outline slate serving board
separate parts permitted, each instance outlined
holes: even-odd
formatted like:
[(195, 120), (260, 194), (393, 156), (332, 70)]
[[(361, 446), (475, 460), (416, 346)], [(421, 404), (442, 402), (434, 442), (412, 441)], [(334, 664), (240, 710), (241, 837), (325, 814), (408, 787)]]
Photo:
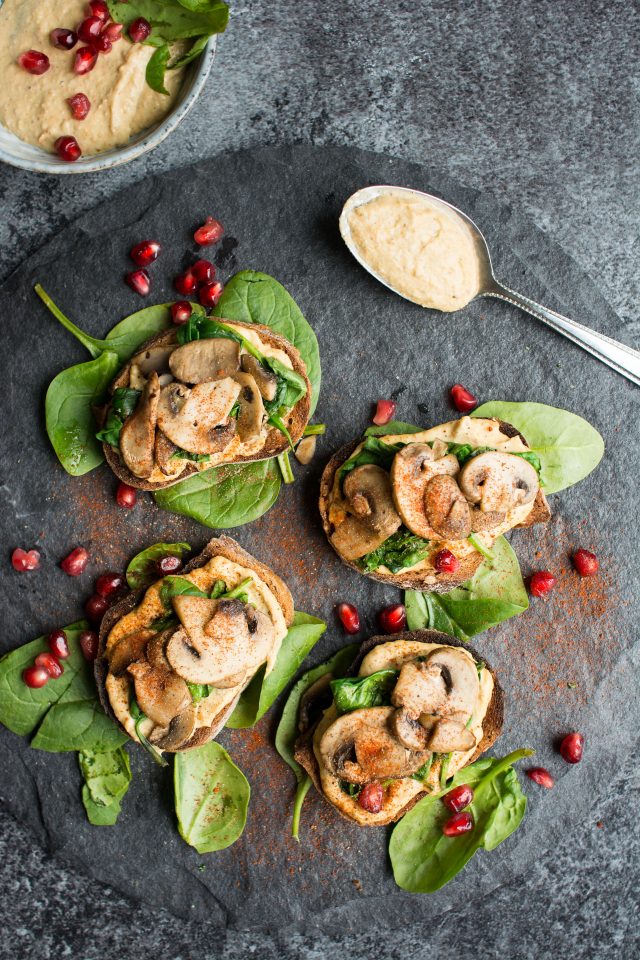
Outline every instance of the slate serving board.
[[(153, 272), (152, 302), (174, 299), (170, 279), (195, 257), (191, 233), (208, 213), (221, 218), (228, 233), (215, 255), (223, 278), (242, 268), (262, 269), (284, 282), (319, 335), (324, 385), (315, 419), (329, 425), (316, 458), (263, 519), (233, 532), (241, 544), (286, 577), (299, 609), (324, 617), (330, 628), (307, 662), (317, 664), (346, 641), (333, 617), (334, 603), (346, 599), (358, 605), (371, 635), (379, 607), (399, 599), (398, 593), (344, 568), (324, 540), (316, 507), (318, 477), (331, 452), (365, 428), (377, 397), (397, 396), (399, 418), (428, 426), (452, 418), (446, 388), (459, 380), (483, 399), (536, 400), (579, 412), (602, 432), (607, 446), (604, 462), (584, 483), (550, 498), (554, 517), (548, 526), (515, 533), (512, 540), (525, 573), (541, 566), (557, 571), (559, 586), (547, 601), (534, 601), (528, 612), (473, 640), (498, 671), (507, 695), (505, 730), (498, 751), (531, 745), (558, 780), (551, 794), (525, 782), (531, 804), (523, 829), (492, 854), (481, 853), (452, 884), (432, 897), (407, 896), (394, 885), (387, 857), (387, 829), (363, 830), (343, 820), (311, 791), (304, 809), (300, 844), (289, 838), (293, 776), (272, 747), (280, 704), (253, 730), (225, 732), (220, 739), (250, 779), (253, 794), (243, 839), (226, 851), (203, 857), (182, 842), (175, 828), (170, 773), (155, 768), (141, 751), (131, 750), (134, 779), (116, 828), (90, 827), (80, 801), (80, 779), (74, 755), (50, 755), (29, 749), (28, 742), (0, 729), (0, 794), (7, 808), (54, 854), (124, 893), (185, 916), (242, 927), (350, 929), (372, 920), (398, 922), (473, 911), (473, 901), (524, 870), (530, 857), (553, 857), (555, 837), (579, 824), (607, 790), (609, 777), (637, 747), (636, 693), (639, 658), (633, 604), (638, 592), (637, 485), (635, 471), (639, 392), (619, 376), (532, 319), (504, 303), (478, 300), (456, 315), (440, 315), (405, 302), (371, 279), (352, 259), (338, 236), (337, 219), (344, 200), (358, 187), (383, 181), (435, 192), (465, 210), (480, 225), (489, 240), (497, 275), (511, 286), (612, 336), (626, 339), (615, 314), (575, 264), (520, 214), (429, 169), (371, 153), (333, 148), (289, 147), (227, 155), (138, 184), (83, 216), (23, 264), (0, 289), (3, 330), (2, 507), (0, 518), (4, 556), (2, 653), (76, 617), (98, 571), (122, 568), (133, 553), (156, 540), (187, 540), (198, 550), (212, 533), (189, 520), (159, 510), (146, 494), (133, 512), (118, 509), (112, 496), (117, 483), (105, 465), (80, 479), (63, 472), (44, 434), (43, 400), (47, 384), (60, 369), (89, 357), (52, 319), (31, 291), (38, 280), (74, 321), (97, 336), (144, 303), (122, 283), (129, 247), (143, 238), (158, 238), (165, 249)], [(587, 736), (586, 758), (578, 768), (568, 768), (553, 751), (557, 736), (577, 727)], [(567, 555), (580, 544), (598, 552), (601, 575), (582, 582), (571, 570)], [(17, 575), (8, 566), (9, 551), (16, 545), (41, 549), (44, 563), (37, 573)], [(93, 562), (78, 580), (65, 576), (56, 564), (76, 544), (87, 545)]]

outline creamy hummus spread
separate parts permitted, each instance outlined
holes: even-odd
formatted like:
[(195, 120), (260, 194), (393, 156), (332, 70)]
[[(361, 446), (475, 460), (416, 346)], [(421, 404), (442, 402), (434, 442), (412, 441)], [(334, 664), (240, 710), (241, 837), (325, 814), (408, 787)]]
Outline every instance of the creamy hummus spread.
[(387, 284), (406, 298), (423, 306), (447, 312), (460, 310), (478, 294), (480, 282), (479, 264), (472, 233), (466, 222), (452, 210), (410, 192), (389, 190), (371, 200), (352, 207), (346, 211), (347, 227), (359, 258)]
[[(147, 64), (154, 51), (153, 47), (131, 43), (124, 35), (107, 54), (99, 54), (93, 71), (78, 76), (73, 69), (75, 55), (85, 44), (80, 40), (71, 51), (58, 50), (50, 41), (50, 30), (62, 27), (74, 30), (86, 16), (85, 3), (81, 0), (5, 0), (0, 7), (0, 124), (24, 141), (51, 152), (58, 136), (76, 137), (84, 155), (102, 152), (125, 144), (136, 134), (158, 122), (170, 111), (182, 81), (182, 70), (167, 71), (165, 81), (170, 96), (157, 93), (146, 83), (145, 74)], [(30, 49), (41, 51), (49, 58), (50, 68), (43, 74), (35, 77), (17, 64), (17, 56)], [(84, 93), (92, 105), (85, 120), (74, 120), (67, 99), (80, 92)]]

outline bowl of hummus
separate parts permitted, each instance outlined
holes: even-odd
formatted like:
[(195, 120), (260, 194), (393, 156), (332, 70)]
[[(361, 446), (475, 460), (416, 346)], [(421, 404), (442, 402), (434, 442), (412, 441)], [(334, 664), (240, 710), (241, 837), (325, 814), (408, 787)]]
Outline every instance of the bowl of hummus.
[[(89, 46), (79, 37), (72, 50), (54, 46), (51, 35), (55, 30), (76, 31), (89, 14), (85, 0), (0, 0), (0, 72), (3, 78), (0, 88), (0, 160), (23, 169), (50, 174), (88, 173), (104, 170), (133, 160), (157, 146), (179, 125), (194, 104), (206, 81), (215, 56), (216, 36), (211, 35), (200, 56), (183, 68), (166, 72), (164, 84), (168, 93), (159, 93), (146, 82), (146, 69), (156, 47), (142, 43), (132, 43), (124, 32), (107, 53), (98, 54), (95, 65), (81, 76), (74, 69), (75, 56)], [(73, 162), (64, 161), (55, 150), (60, 138), (75, 138), (83, 154)], [(33, 53), (43, 54), (49, 65), (40, 73), (31, 72), (19, 63), (22, 56)], [(69, 100), (82, 93), (91, 105), (83, 119), (75, 117)]]

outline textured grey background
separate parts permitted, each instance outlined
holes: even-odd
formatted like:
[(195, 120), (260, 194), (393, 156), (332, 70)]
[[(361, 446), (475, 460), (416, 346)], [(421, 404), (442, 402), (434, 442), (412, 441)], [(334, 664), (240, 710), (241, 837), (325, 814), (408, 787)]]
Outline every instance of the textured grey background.
[[(541, 3), (468, 5), (406, 3), (385, 11), (379, 4), (239, 4), (206, 92), (189, 122), (151, 157), (107, 176), (48, 180), (5, 168), (0, 173), (4, 202), (3, 268), (7, 272), (75, 215), (126, 184), (228, 148), (286, 141), (355, 144), (423, 161), (524, 210), (599, 281), (600, 288), (635, 334), (633, 306), (637, 299), (638, 135), (636, 90), (638, 9), (623, 3), (566, 5)], [(406, 925), (385, 948), (375, 930), (350, 931), (347, 950), (353, 956), (422, 957), (427, 955), (545, 957), (569, 949), (575, 957), (634, 956), (638, 950), (636, 877), (632, 869), (640, 851), (630, 799), (639, 785), (624, 773), (609, 786), (610, 799), (572, 825), (553, 853), (532, 854), (529, 873), (475, 903), (473, 920), (460, 924), (452, 912), (427, 929)], [(110, 892), (72, 875), (34, 849), (30, 839), (9, 818), (3, 819), (2, 922), (6, 956), (95, 958), (154, 954), (165, 958), (216, 956), (223, 948), (205, 927), (129, 905)], [(229, 933), (225, 956), (309, 956), (339, 949), (336, 937), (246, 937)]]

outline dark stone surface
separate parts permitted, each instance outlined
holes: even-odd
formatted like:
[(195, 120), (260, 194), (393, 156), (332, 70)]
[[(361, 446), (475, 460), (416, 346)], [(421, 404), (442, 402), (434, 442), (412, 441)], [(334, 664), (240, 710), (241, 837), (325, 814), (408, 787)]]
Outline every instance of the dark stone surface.
[[(593, 740), (600, 739), (589, 764), (572, 773), (572, 784), (562, 785), (555, 795), (534, 796), (538, 812), (521, 844), (513, 842), (504, 858), (499, 850), (472, 875), (477, 883), (471, 892), (466, 885), (446, 891), (426, 907), (422, 901), (411, 898), (411, 910), (401, 906), (400, 924), (402, 931), (388, 955), (425, 956), (425, 936), (431, 949), (443, 949), (451, 945), (453, 934), (460, 943), (457, 956), (491, 955), (504, 951), (508, 956), (543, 956), (571, 947), (574, 956), (603, 956), (614, 950), (618, 956), (633, 956), (637, 947), (637, 930), (630, 926), (629, 897), (625, 892), (634, 881), (630, 866), (637, 859), (637, 836), (633, 836), (633, 821), (625, 809), (626, 799), (634, 794), (627, 775), (612, 777), (613, 754), (605, 736), (601, 738), (598, 710), (604, 717), (607, 700), (613, 699), (619, 712), (624, 707), (617, 685), (610, 694), (606, 686), (601, 689), (594, 710), (589, 711), (580, 700), (580, 716), (593, 723)], [(97, 886), (88, 894), (87, 883), (29, 848), (29, 839), (7, 820), (4, 870), (6, 870), (3, 916), (9, 951), (6, 956), (112, 956), (116, 952), (132, 956), (147, 952), (180, 958), (221, 952), (211, 945), (216, 937), (209, 924), (181, 923), (164, 913), (150, 912), (146, 907), (132, 910), (114, 894)], [(602, 245), (612, 255), (606, 258), (609, 281), (618, 268), (611, 264), (619, 263), (624, 268), (625, 244), (619, 241), (624, 234), (625, 218), (634, 216), (632, 204), (618, 217), (610, 213), (624, 197), (633, 173), (632, 167), (625, 168), (625, 158), (632, 155), (627, 151), (625, 138), (630, 136), (630, 128), (620, 129), (616, 140), (620, 116), (629, 100), (624, 101), (624, 82), (618, 84), (619, 101), (614, 112), (602, 111), (600, 99), (591, 104), (596, 75), (595, 53), (589, 46), (584, 55), (593, 69), (581, 77), (582, 86), (576, 91), (568, 77), (562, 83), (546, 88), (540, 74), (533, 74), (548, 111), (563, 97), (573, 99), (574, 117), (564, 116), (577, 148), (580, 108), (592, 109), (596, 140), (598, 132), (608, 132), (607, 147), (617, 159), (616, 169), (626, 175), (620, 178), (620, 198), (607, 193), (607, 176), (613, 175), (593, 145), (582, 154), (578, 164), (587, 164), (591, 172), (608, 168), (601, 183), (594, 187), (586, 183), (571, 222), (574, 229), (592, 219), (568, 248), (583, 254), (583, 266), (594, 266), (602, 258)], [(457, 194), (455, 186), (442, 174), (426, 178), (424, 183), (462, 202), (491, 234), (490, 221), (494, 224), (494, 234), (500, 233), (504, 245), (496, 247), (497, 260), (504, 268), (498, 275), (535, 296), (546, 293), (549, 304), (572, 313), (577, 318), (623, 337), (615, 318), (595, 290), (554, 245), (547, 244), (537, 232), (529, 231), (520, 214), (499, 213), (489, 198)], [(242, 230), (241, 243), (253, 258), (241, 265), (260, 265), (275, 272), (290, 288), (320, 332), (327, 375), (327, 356), (332, 352), (324, 330), (340, 321), (348, 340), (348, 322), (361, 317), (363, 303), (372, 310), (368, 319), (375, 329), (379, 316), (386, 317), (390, 306), (386, 295), (348, 265), (332, 243), (325, 243), (326, 233), (314, 235), (311, 249), (329, 259), (318, 264), (314, 257), (307, 273), (305, 257), (310, 252), (303, 247), (273, 249), (273, 239), (278, 237), (278, 221), (267, 239), (259, 223), (252, 229)], [(633, 389), (581, 353), (506, 307), (482, 305), (482, 315), (488, 318), (481, 331), (488, 331), (488, 321), (500, 317), (500, 323), (509, 325), (510, 337), (526, 338), (535, 360), (518, 370), (518, 391), (512, 388), (511, 396), (532, 397), (577, 408), (605, 431), (607, 428), (603, 395), (608, 395), (612, 404), (609, 421), (617, 427), (624, 423), (624, 407), (633, 402)], [(425, 132), (405, 116), (406, 126), (402, 127), (403, 116), (397, 112), (385, 121), (386, 107), (381, 96), (374, 99), (380, 112), (377, 133), (383, 139), (374, 145), (422, 157), (427, 152), (435, 167), (455, 173), (467, 169), (464, 162), (456, 168), (461, 152), (468, 166), (467, 180), (479, 186), (502, 187), (506, 183), (515, 194), (522, 178), (544, 176), (544, 165), (536, 166), (537, 156), (512, 157), (509, 169), (497, 170), (495, 181), (487, 173), (488, 156), (494, 164), (507, 163), (497, 142), (499, 110), (494, 117), (470, 116), (469, 127), (486, 122), (485, 136), (496, 136), (489, 149), (480, 149), (466, 141), (469, 130), (460, 129), (460, 148), (452, 152), (449, 140), (449, 156), (445, 156), (446, 117), (438, 90), (427, 89), (431, 77), (424, 77), (418, 70), (416, 89), (434, 107), (432, 115), (441, 139), (432, 151)], [(512, 367), (507, 343), (490, 348), (485, 341), (479, 354), (484, 363), (478, 376), (477, 350), (468, 352), (456, 342), (454, 356), (444, 350), (442, 319), (438, 325), (432, 317), (407, 312), (416, 308), (394, 304), (394, 316), (428, 341), (429, 358), (420, 357), (425, 366), (425, 380), (434, 382), (434, 387), (428, 386), (429, 420), (446, 418), (447, 411), (441, 391), (452, 377), (471, 378), (479, 391), (487, 396), (500, 375), (502, 384), (514, 383), (503, 371)], [(601, 537), (604, 549), (619, 520), (605, 523), (593, 508), (597, 504), (595, 498), (605, 499), (602, 485), (614, 470), (616, 481), (623, 478), (619, 452), (615, 450), (619, 434), (614, 437), (612, 456), (605, 466), (581, 487), (558, 496), (560, 502), (554, 532), (561, 538), (576, 533)], [(128, 236), (111, 237), (109, 213), (85, 225), (87, 241), (78, 244), (79, 257), (86, 245), (86, 255), (99, 244), (105, 267), (97, 271), (94, 290), (112, 289), (113, 297), (100, 304), (94, 323), (86, 323), (94, 332), (110, 326), (113, 316), (127, 311), (131, 300), (111, 278), (114, 264), (119, 272)], [(309, 956), (335, 949), (341, 927), (350, 918), (335, 915), (329, 934), (286, 935), (243, 937), (231, 932), (226, 939), (225, 953), (229, 956)], [(95, 526), (90, 533), (101, 544), (98, 561), (119, 559), (148, 539), (150, 530), (178, 532), (186, 528), (166, 515), (153, 515), (149, 506), (123, 537), (119, 530), (104, 542), (97, 517), (76, 516), (77, 531), (87, 531), (87, 521), (93, 519)], [(51, 198), (58, 190), (54, 217), (47, 220), (50, 233), (60, 222), (61, 211), (78, 210), (87, 205), (87, 190), (92, 178), (74, 178), (63, 187), (58, 183), (31, 178), (29, 208), (37, 212), (51, 203)], [(536, 17), (542, 18), (541, 32), (532, 38), (526, 35), (527, 12), (509, 40), (530, 57), (533, 51), (544, 52), (548, 60), (559, 56), (555, 28), (550, 30), (551, 7), (540, 3), (535, 7)], [(444, 36), (445, 44), (440, 44), (433, 54), (439, 62), (448, 54), (451, 61), (441, 78), (450, 81), (451, 109), (462, 110), (459, 86), (465, 70), (454, 70), (460, 64), (464, 37), (469, 45), (472, 25), (465, 20), (463, 32), (456, 34), (454, 29)], [(353, 88), (344, 86), (349, 75), (346, 62), (341, 62), (334, 45), (334, 82), (337, 86), (330, 85), (324, 96), (335, 97), (341, 76), (344, 103), (355, 97), (352, 107), (353, 129), (363, 133), (355, 139), (366, 144), (370, 118), (362, 104), (363, 92), (354, 84)], [(83, 836), (74, 832), (74, 804), (77, 802), (73, 789), (62, 805), (67, 812), (64, 817), (57, 815), (59, 804), (47, 814), (50, 837), (65, 837), (67, 857), (82, 855)], [(598, 18), (598, 61), (606, 44), (614, 62), (612, 73), (623, 69), (620, 56), (614, 56), (624, 48), (620, 22), (616, 19), (617, 7), (609, 9), (606, 14), (597, 8), (591, 10), (592, 18)], [(554, 210), (553, 202), (543, 208), (538, 206), (538, 220), (544, 225), (545, 216), (558, 218), (568, 207), (567, 193), (572, 204), (576, 198), (571, 197), (573, 171), (554, 165), (546, 186), (545, 204), (550, 197), (562, 200)], [(491, 70), (502, 94), (511, 93), (511, 103), (516, 115), (509, 119), (501, 134), (534, 138), (540, 132), (526, 124), (520, 130), (517, 115), (521, 107), (522, 88), (509, 89), (509, 48), (498, 51), (505, 71), (499, 76), (492, 61)], [(90, 482), (55, 476), (52, 491), (54, 508), (61, 515), (67, 500), (60, 501), (66, 490), (80, 493), (79, 485), (86, 484), (82, 494), (99, 502), (100, 491), (111, 489), (108, 475), (102, 471), (96, 488), (93, 476)], [(42, 371), (42, 364), (49, 364), (50, 371), (57, 369), (63, 358), (80, 359), (80, 349), (48, 326), (47, 341), (33, 367)], [(65, 256), (64, 276), (54, 269), (52, 292), (57, 293), (63, 304), (75, 306), (78, 317), (80, 290), (74, 290), (75, 270), (79, 270), (81, 259), (75, 265), (70, 257), (68, 245), (59, 248)], [(344, 410), (338, 387), (332, 390), (329, 378), (325, 379), (324, 412), (321, 406), (318, 414), (336, 424), (336, 432), (329, 441), (336, 444), (348, 438), (347, 424), (338, 420), (337, 411)], [(605, 612), (606, 634), (597, 644), (600, 656), (616, 658), (618, 639), (626, 642), (627, 636), (618, 637), (616, 628), (630, 617), (629, 608)], [(402, 51), (403, 66), (421, 47), (421, 37), (399, 31), (397, 20), (380, 40), (387, 51)], [(51, 596), (45, 610), (40, 603), (25, 605), (29, 625), (47, 625), (50, 619), (71, 611), (71, 598)], [(349, 951), (353, 956), (380, 952), (373, 922), (358, 922), (349, 932)], [(363, 23), (364, 13), (356, 10), (350, 27), (340, 23), (341, 36), (366, 63), (368, 55), (365, 44), (358, 50), (356, 40), (374, 34), (372, 15)], [(544, 608), (542, 630), (563, 639), (569, 634), (572, 639), (580, 623), (552, 605)], [(355, 583), (352, 574), (335, 567), (327, 554), (327, 565), (320, 570), (327, 593), (339, 588), (353, 596), (357, 591), (366, 591), (362, 583)], [(44, 511), (36, 494), (38, 484), (13, 508), (21, 515), (22, 529), (39, 529), (39, 519)], [(290, 103), (273, 105), (272, 116), (278, 117), (279, 112), (290, 135), (304, 137), (307, 120), (293, 110)], [(558, 689), (548, 722), (563, 725), (576, 715), (564, 689), (560, 698)], [(593, 33), (593, 21), (565, 23), (564, 45), (568, 35), (576, 50), (583, 50), (586, 33)], [(260, 542), (261, 530), (273, 533), (278, 515), (274, 512), (257, 526), (239, 533), (239, 540), (249, 547)], [(21, 242), (7, 248), (9, 264), (15, 262), (20, 247), (33, 241), (33, 233), (20, 234), (19, 206), (12, 207), (9, 222)], [(316, 77), (322, 78), (327, 65), (322, 39), (315, 31), (315, 50), (303, 48), (305, 56), (313, 60)], [(97, 184), (90, 198), (144, 172), (139, 165)], [(195, 183), (200, 201), (196, 208), (199, 213), (203, 195), (209, 202), (216, 202), (215, 174)], [(17, 204), (29, 178), (14, 171), (2, 171), (12, 189), (12, 200)], [(526, 704), (516, 704), (518, 720), (512, 730), (506, 729), (505, 747), (517, 742), (523, 729), (520, 721), (526, 719)], [(353, 391), (353, 416), (364, 420), (372, 392)], [(515, 545), (525, 565), (533, 560), (534, 540), (528, 535)], [(340, 298), (340, 272), (350, 271), (350, 288), (359, 295), (348, 302)], [(316, 816), (320, 831), (332, 824), (323, 809), (314, 801), (306, 816)], [(404, 413), (409, 418), (417, 403), (425, 400), (415, 391), (402, 396)], [(361, 852), (371, 850), (371, 856), (383, 865), (382, 843), (367, 840)], [(23, 640), (22, 624), (19, 633), (6, 622), (6, 647)], [(47, 792), (55, 793), (59, 785), (48, 767), (42, 766)], [(328, 286), (326, 313), (318, 317), (317, 290)], [(176, 145), (176, 153), (167, 158), (167, 163), (186, 162), (185, 143)], [(261, 96), (260, 58), (251, 64), (256, 93)], [(344, 359), (345, 369), (341, 371), (337, 356), (331, 372), (339, 386), (341, 372), (348, 371), (348, 355)], [(365, 604), (370, 615), (383, 602), (384, 591), (375, 592), (375, 602)], [(287, 19), (294, 37), (304, 6)], [(579, 528), (577, 518), (590, 503), (589, 526)], [(411, 97), (402, 99), (407, 90), (396, 89), (394, 105), (408, 103), (412, 107)], [(497, 631), (491, 643), (504, 644), (511, 630)], [(436, 917), (423, 927), (415, 923), (425, 910)], [(460, 318), (464, 331), (471, 317), (478, 316), (472, 307)], [(471, 902), (463, 911), (454, 897), (456, 890)], [(239, 67), (236, 70), (236, 92), (244, 90), (247, 77), (239, 78)], [(304, 75), (298, 78), (300, 96), (309, 95)], [(319, 609), (308, 594), (300, 605), (307, 609)], [(336, 834), (320, 836), (320, 843), (336, 845)], [(30, 779), (23, 772), (19, 775), (27, 790), (25, 807), (28, 805)], [(12, 481), (5, 487), (5, 496), (9, 502), (16, 492)], [(239, 203), (240, 198), (221, 197), (222, 210), (228, 204)], [(335, 633), (325, 641), (323, 649), (330, 649), (338, 641)], [(314, 98), (310, 106), (311, 114), (318, 110), (323, 98)], [(392, 363), (401, 367), (406, 359), (399, 350)], [(553, 763), (550, 747), (542, 752), (543, 762)], [(277, 49), (284, 45), (283, 36), (269, 38)], [(477, 111), (487, 92), (483, 90), (473, 102)], [(497, 7), (483, 29), (496, 25)], [(610, 587), (622, 575), (609, 569)], [(620, 312), (627, 312), (624, 297), (615, 301)], [(256, 264), (255, 257), (261, 251), (267, 255), (267, 262)], [(547, 156), (550, 149), (548, 134), (540, 149)], [(144, 223), (152, 225), (157, 212), (152, 209)], [(147, 197), (146, 189), (135, 202), (144, 207)], [(515, 864), (518, 875), (509, 883), (509, 870)], [(316, 186), (320, 176), (314, 173), (306, 179)], [(326, 614), (337, 594), (326, 597)], [(383, 70), (385, 57), (377, 58), (376, 70)], [(34, 309), (31, 324), (37, 314), (41, 323), (50, 322)], [(400, 140), (402, 130), (410, 130), (406, 143)], [(569, 655), (583, 648), (567, 644)], [(553, 651), (554, 657), (565, 654), (561, 645)], [(152, 197), (157, 186), (152, 181), (147, 188)], [(431, 7), (433, 20), (438, 21), (438, 8)], [(537, 203), (541, 202), (540, 182), (536, 187)], [(604, 825), (600, 831), (593, 824), (602, 818)], [(271, 7), (274, 19), (284, 11)], [(516, 639), (526, 640), (526, 633), (516, 632)], [(236, 22), (236, 36), (245, 24)], [(138, 216), (134, 205), (129, 222)], [(375, 903), (376, 913), (382, 914), (382, 905)], [(543, 819), (554, 820), (543, 830)], [(598, 209), (598, 203), (606, 201), (606, 210)], [(299, 875), (314, 869), (312, 862)], [(297, 892), (303, 881), (291, 884)], [(21, 285), (25, 305), (30, 302)], [(335, 133), (330, 139), (348, 139)], [(478, 934), (482, 932), (482, 946), (478, 947)], [(552, 544), (546, 541), (544, 550), (551, 550)], [(375, 394), (385, 392), (376, 384)], [(348, 168), (340, 172), (348, 180)], [(52, 508), (51, 500), (45, 506), (47, 512)], [(384, 877), (381, 869), (373, 878)], [(331, 271), (320, 267), (331, 263)], [(46, 267), (38, 275), (47, 277)], [(367, 173), (376, 161), (368, 162)], [(399, 20), (409, 15), (400, 11)], [(531, 872), (523, 873), (524, 868), (531, 866)], [(203, 892), (202, 905), (209, 895)], [(266, 50), (260, 52), (267, 63)], [(321, 884), (318, 899), (323, 900)], [(49, 250), (44, 259), (53, 258)], [(506, 24), (500, 26), (504, 37)], [(517, 261), (521, 256), (526, 268)], [(270, 83), (277, 85), (277, 75)], [(139, 866), (144, 877), (144, 863)], [(240, 748), (236, 734), (232, 737)], [(561, 229), (557, 235), (564, 241)], [(282, 509), (283, 501), (274, 510)], [(54, 758), (57, 765), (63, 758)], [(66, 901), (61, 912), (59, 904)], [(430, 128), (429, 136), (436, 136)], [(316, 197), (313, 189), (309, 192)]]

